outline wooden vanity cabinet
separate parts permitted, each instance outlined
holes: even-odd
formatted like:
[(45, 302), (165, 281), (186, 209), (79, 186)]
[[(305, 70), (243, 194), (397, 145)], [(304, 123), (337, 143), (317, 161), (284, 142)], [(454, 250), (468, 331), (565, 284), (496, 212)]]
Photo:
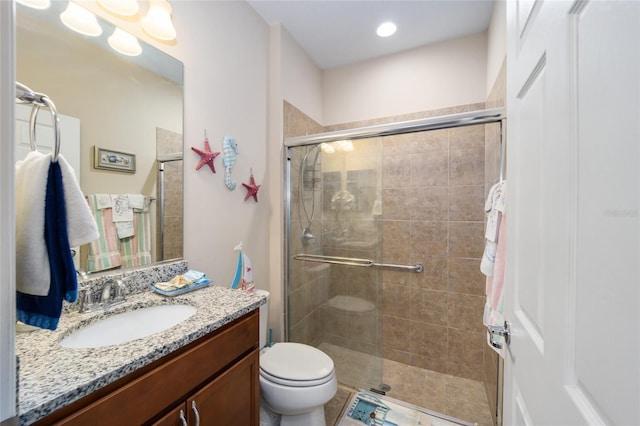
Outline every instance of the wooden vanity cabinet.
[(180, 426), (189, 425), (212, 426), (226, 426), (255, 425), (259, 424), (259, 409), (253, 410), (247, 408), (254, 398), (254, 389), (258, 387), (259, 352), (254, 351), (190, 397), (184, 402), (153, 424), (153, 426)]
[[(101, 426), (126, 425), (196, 425), (196, 409), (200, 426), (214, 425), (218, 426), (259, 425), (259, 365), (258, 336), (259, 323), (258, 309), (219, 329), (94, 393), (42, 419), (37, 425)], [(186, 423), (179, 418), (181, 410)]]

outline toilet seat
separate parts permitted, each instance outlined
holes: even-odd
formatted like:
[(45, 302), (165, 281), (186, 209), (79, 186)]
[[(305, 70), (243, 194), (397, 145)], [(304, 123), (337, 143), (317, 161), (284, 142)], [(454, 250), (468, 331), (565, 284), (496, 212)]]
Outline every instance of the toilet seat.
[(308, 345), (290, 342), (275, 344), (260, 356), (260, 374), (266, 380), (286, 386), (301, 387), (316, 386), (330, 381), (335, 374), (334, 369), (334, 364), (331, 358), (321, 351)]

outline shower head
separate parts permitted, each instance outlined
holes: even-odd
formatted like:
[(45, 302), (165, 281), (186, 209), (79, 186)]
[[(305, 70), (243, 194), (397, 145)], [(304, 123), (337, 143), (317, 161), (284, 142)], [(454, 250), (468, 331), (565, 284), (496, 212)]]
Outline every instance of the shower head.
[(311, 243), (315, 243), (316, 237), (312, 234), (310, 229), (309, 227), (305, 227), (302, 231), (302, 235), (301, 237), (303, 246), (307, 246)]

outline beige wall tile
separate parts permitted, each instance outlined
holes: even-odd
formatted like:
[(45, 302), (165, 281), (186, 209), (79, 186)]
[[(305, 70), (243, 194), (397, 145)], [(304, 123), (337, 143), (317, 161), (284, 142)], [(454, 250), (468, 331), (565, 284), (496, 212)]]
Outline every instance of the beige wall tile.
[(448, 296), (447, 292), (422, 289), (412, 288), (410, 305), (411, 321), (438, 325), (447, 326)]
[(448, 289), (448, 259), (444, 256), (420, 256), (412, 255), (411, 264), (422, 263), (424, 267), (424, 271), (421, 273), (411, 273), (409, 276), (411, 280), (411, 286), (418, 288), (445, 291)]
[(449, 238), (448, 255), (452, 257), (481, 258), (484, 247), (484, 224), (481, 222), (451, 222), (449, 225)]
[(401, 264), (410, 258), (411, 248), (411, 226), (409, 222), (405, 221), (384, 221), (383, 226), (383, 259), (385, 263), (396, 263)]
[(384, 284), (383, 286), (382, 299), (382, 311), (385, 318), (389, 316), (408, 319), (410, 318), (410, 312), (406, 307), (410, 306), (411, 294), (411, 289), (407, 286)]
[(409, 185), (415, 187), (443, 185), (447, 185), (449, 181), (449, 153), (447, 149), (440, 149), (429, 152), (425, 152), (404, 156), (406, 162), (405, 167), (408, 167), (410, 171), (410, 180)]
[(483, 221), (485, 214), (484, 210), (485, 192), (484, 185), (476, 186), (449, 186), (449, 220), (454, 221)]
[(473, 366), (479, 370), (482, 368), (482, 353), (485, 333), (481, 331), (471, 331), (448, 328), (448, 355), (447, 360), (451, 363), (466, 366)]
[(409, 196), (410, 206), (411, 220), (445, 221), (448, 220), (448, 215), (449, 193), (447, 187), (422, 187), (413, 189)]
[(391, 348), (407, 351), (410, 349), (411, 337), (411, 324), (409, 320), (400, 318), (385, 316), (383, 323), (383, 340), (385, 345)]
[(478, 296), (455, 293), (450, 293), (449, 296), (448, 310), (447, 314), (448, 318), (448, 326), (452, 328), (475, 331), (482, 331), (484, 328), (482, 320), (485, 302), (484, 296)]
[(411, 321), (411, 353), (434, 359), (447, 360), (449, 356), (448, 352), (447, 335), (447, 328), (442, 326), (427, 324)]
[(408, 220), (411, 218), (412, 210), (411, 206), (413, 203), (412, 199), (414, 191), (412, 188), (399, 188), (386, 188), (382, 190), (382, 211), (384, 220)]
[(473, 259), (450, 257), (448, 260), (448, 288), (450, 292), (478, 295), (485, 295), (485, 285), (486, 277), (480, 272), (480, 259)]
[(411, 224), (411, 250), (412, 258), (418, 259), (430, 256), (446, 256), (448, 247), (447, 245), (448, 229), (447, 222), (413, 221)]

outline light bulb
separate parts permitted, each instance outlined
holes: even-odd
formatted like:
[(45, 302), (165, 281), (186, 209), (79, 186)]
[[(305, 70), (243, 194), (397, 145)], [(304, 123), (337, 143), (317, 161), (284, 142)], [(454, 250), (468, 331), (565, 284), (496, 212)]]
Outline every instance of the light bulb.
[(136, 0), (97, 0), (100, 5), (104, 8), (110, 12), (120, 15), (125, 16), (132, 16), (137, 14), (139, 9), (138, 4)]
[(149, 0), (150, 7), (149, 10), (141, 22), (142, 28), (150, 35), (162, 41), (173, 41), (176, 37), (176, 32), (171, 19), (171, 15), (172, 9), (169, 3), (165, 0)]
[(325, 143), (321, 143), (320, 146), (321, 150), (326, 153), (330, 154), (335, 152), (335, 148), (331, 145), (333, 144)]
[(95, 15), (89, 11), (70, 1), (69, 2), (67, 8), (60, 15), (61, 21), (69, 28), (84, 35), (91, 36), (98, 36), (102, 33), (102, 29), (99, 24)]
[(122, 54), (129, 56), (136, 56), (141, 55), (142, 49), (136, 37), (130, 34), (119, 28), (116, 28), (113, 33), (108, 39), (109, 44), (113, 49)]
[(393, 35), (396, 31), (396, 25), (391, 22), (385, 22), (378, 27), (376, 31), (377, 35), (381, 37), (387, 37)]
[(16, 2), (25, 6), (36, 9), (42, 10), (47, 9), (49, 8), (51, 4), (50, 0), (16, 0)]

